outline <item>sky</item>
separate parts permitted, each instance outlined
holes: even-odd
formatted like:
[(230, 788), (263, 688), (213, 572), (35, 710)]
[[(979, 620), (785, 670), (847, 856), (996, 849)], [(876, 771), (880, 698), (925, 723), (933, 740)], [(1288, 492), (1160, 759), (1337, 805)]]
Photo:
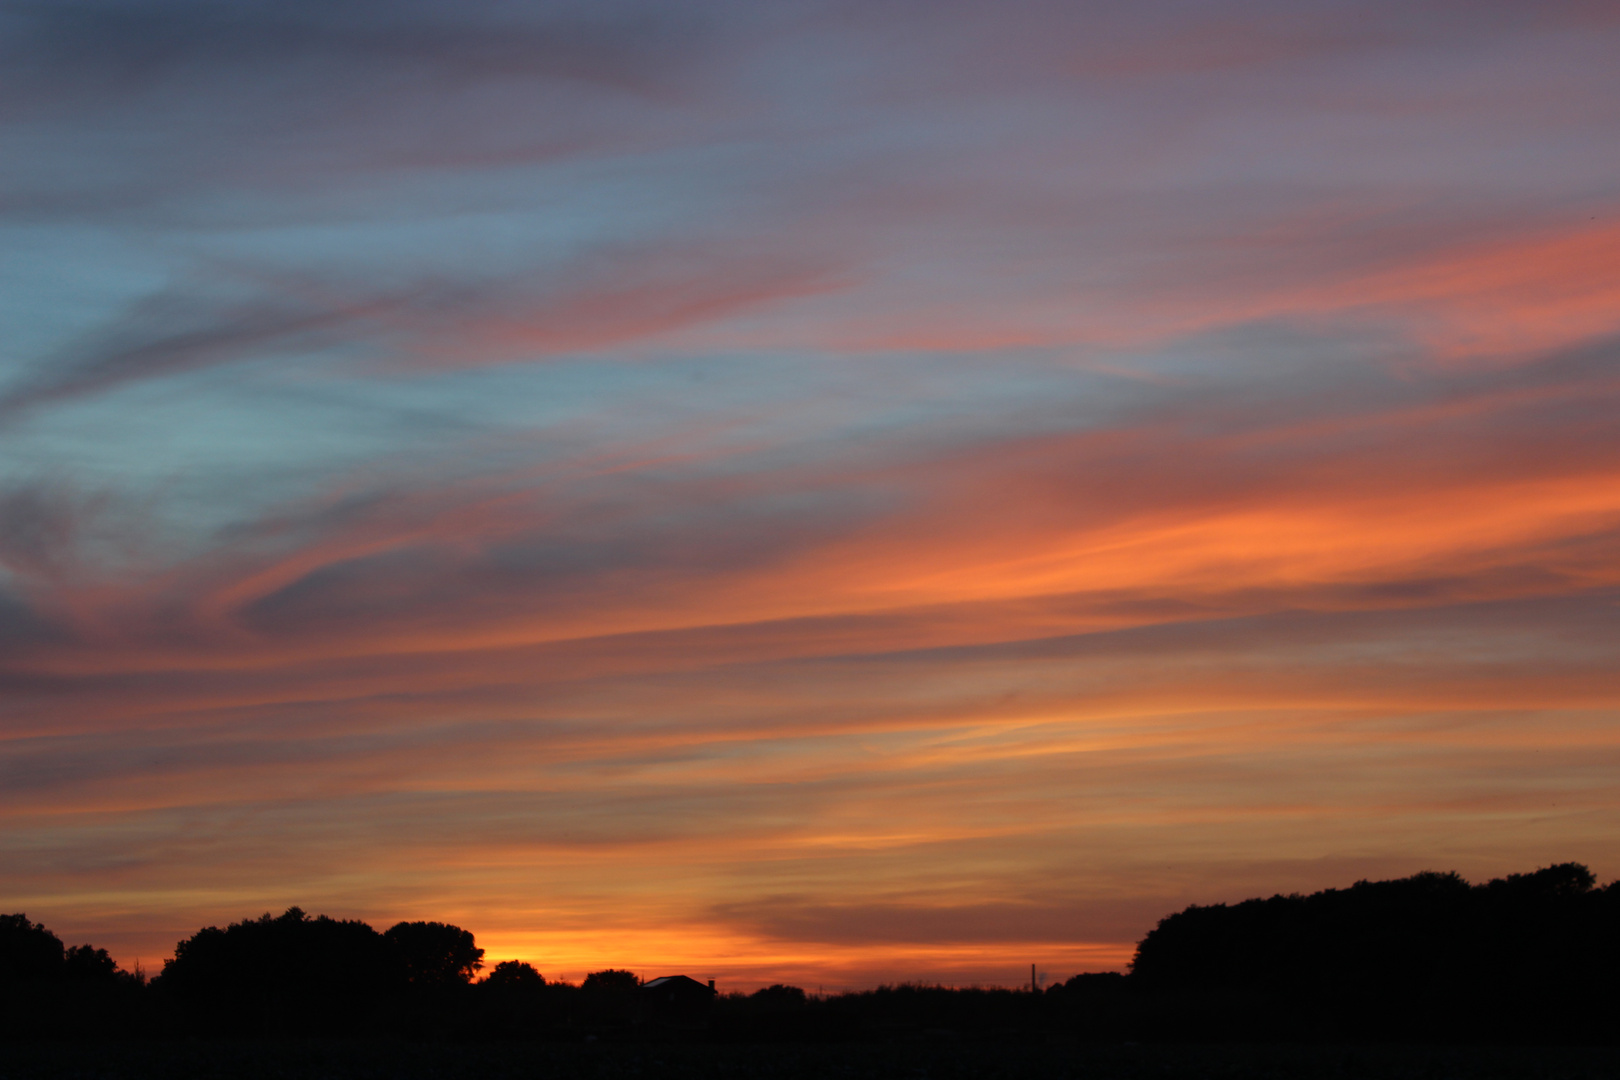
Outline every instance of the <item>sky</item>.
[(827, 990), (909, 980), (999, 986), (1125, 967), (1137, 939), (1177, 908), (1442, 869), (1479, 880), (1572, 859), (1620, 877), (1620, 8), (1609, 2), (663, 2), (0, 0), (0, 905), (153, 973), (189, 933), (290, 906), (374, 923), (436, 918), (467, 927), (489, 953), (571, 981), (601, 967)]

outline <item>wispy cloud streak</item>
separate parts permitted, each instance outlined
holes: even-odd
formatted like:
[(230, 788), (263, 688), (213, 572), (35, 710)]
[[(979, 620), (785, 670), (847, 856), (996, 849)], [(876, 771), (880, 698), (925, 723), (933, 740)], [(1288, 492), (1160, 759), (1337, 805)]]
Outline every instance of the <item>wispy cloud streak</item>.
[(751, 982), (1015, 981), (1031, 959), (1059, 974), (1122, 965), (1134, 939), (1174, 906), (1433, 868), (1485, 876), (1570, 857), (1619, 874), (1615, 649), (1620, 643), (1620, 385), (1614, 125), (1616, 20), (1605, 5), (1259, 5), (1252, 8), (914, 5), (131, 4), (4, 6), (0, 253), (0, 890), (31, 917), (153, 965), (184, 932), (290, 903), (373, 919), (452, 918), (553, 977), (613, 964)]

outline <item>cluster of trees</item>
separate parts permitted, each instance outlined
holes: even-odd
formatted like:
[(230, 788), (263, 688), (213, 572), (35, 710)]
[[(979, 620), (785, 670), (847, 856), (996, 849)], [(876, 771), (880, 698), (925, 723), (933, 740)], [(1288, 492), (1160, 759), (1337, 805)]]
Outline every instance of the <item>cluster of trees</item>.
[(87, 945), (65, 947), (61, 939), (42, 925), (32, 923), (22, 914), (0, 915), (0, 985), (29, 984), (37, 986), (117, 984), (121, 981), (138, 981), (137, 977), (122, 972), (107, 950)]
[(469, 931), (441, 922), (401, 922), (381, 933), (362, 921), (312, 917), (296, 906), (277, 916), (266, 915), (223, 928), (209, 927), (180, 942), (152, 988), (208, 1030), (243, 1034), (288, 1032), (338, 1034), (376, 1027), (389, 1016), (415, 1012), (466, 986), (481, 967), (484, 953)]
[(1166, 918), (1139, 943), (1130, 975), (1131, 988), (1173, 1011), (1184, 1031), (1240, 1029), (1259, 1037), (1386, 1038), (1616, 1038), (1620, 1011), (1620, 881), (1600, 889), (1587, 866), (1565, 863), (1472, 886), (1455, 873), (1430, 873), (1314, 893), (1249, 900), (1235, 905), (1193, 906)]
[(140, 974), (123, 972), (106, 950), (88, 944), (66, 947), (57, 935), (21, 914), (0, 915), (0, 1034), (23, 1035), (56, 1034), (69, 1035), (123, 1031), (134, 1026), (146, 987)]
[(978, 1038), (1054, 1036), (1096, 1041), (1513, 1040), (1620, 1041), (1620, 881), (1600, 889), (1584, 865), (1564, 864), (1475, 886), (1452, 874), (1433, 874), (1226, 905), (1193, 906), (1165, 918), (1139, 943), (1130, 973), (1083, 974), (1045, 991), (904, 986), (825, 996), (782, 985), (713, 999), (698, 987), (699, 1009), (663, 1010), (631, 971), (595, 971), (579, 985), (550, 982), (526, 962), (503, 961), (478, 980), (484, 954), (469, 932), (441, 922), (402, 922), (381, 933), (363, 922), (310, 916), (298, 909), (201, 931), (177, 945), (174, 957), (151, 982), (120, 971), (104, 949), (71, 947), (21, 915), (0, 916), (0, 1030), (11, 1035), (384, 1035), (468, 1038), (670, 1038), (817, 1040), (935, 1036)]

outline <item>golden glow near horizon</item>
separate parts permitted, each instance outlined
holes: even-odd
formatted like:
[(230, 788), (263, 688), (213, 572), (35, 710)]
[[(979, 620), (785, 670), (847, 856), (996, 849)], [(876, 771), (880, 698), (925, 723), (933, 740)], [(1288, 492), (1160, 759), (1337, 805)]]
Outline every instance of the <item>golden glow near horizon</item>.
[[(375, 27), (315, 13), (291, 45), (269, 9), (246, 3), (210, 37), (180, 33), (198, 14), (155, 4), (128, 32), (178, 49), (148, 84), (87, 78), (110, 31), (45, 12), (8, 28), (32, 102), (0, 122), (18, 148), (0, 218), (9, 342), (0, 377), (0, 905), (154, 971), (185, 934), (289, 906), (374, 922), (439, 918), (470, 928), (488, 952), (572, 981), (599, 967), (831, 990), (902, 980), (992, 984), (1121, 968), (1156, 919), (1183, 906), (1439, 869), (1478, 879), (1571, 859), (1620, 875), (1620, 176), (1615, 19), (1561, 4), (1471, 23), (1423, 5), (1290, 6), (1286, 12), (894, 9), (706, 18), (603, 10), (598, 25), (478, 3), (373, 15)], [(552, 72), (537, 41), (588, 40), (581, 71)], [(537, 57), (496, 77), (484, 62), (494, 42)], [(103, 110), (152, 148), (108, 141)]]

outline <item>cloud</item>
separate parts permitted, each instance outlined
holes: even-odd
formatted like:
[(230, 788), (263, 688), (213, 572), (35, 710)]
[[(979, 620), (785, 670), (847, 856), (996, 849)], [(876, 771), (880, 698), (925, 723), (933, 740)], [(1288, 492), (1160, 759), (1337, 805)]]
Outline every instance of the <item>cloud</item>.
[(612, 959), (714, 965), (741, 978), (1002, 978), (1009, 946), (1073, 965), (1117, 966), (1149, 920), (1180, 904), (1436, 867), (1483, 877), (1565, 857), (1615, 863), (1616, 540), (1620, 535), (1612, 185), (1613, 12), (1601, 6), (1273, 5), (749, 6), (257, 3), (6, 5), (1, 297), (25, 322), (0, 377), (0, 786), (7, 809), (0, 888), (52, 926), (116, 927), (120, 948), (165, 947), (196, 926), (293, 903), (371, 918), (452, 917), (554, 973)]
[(247, 358), (270, 349), (330, 345), (337, 331), (359, 314), (274, 302), (220, 309), (183, 294), (163, 294), (140, 302), (109, 326), (103, 327), (92, 341), (39, 364), (43, 370), (14, 384), (0, 398), (0, 422), (42, 405), (94, 394), (126, 383), (170, 375)]
[(0, 565), (15, 574), (28, 578), (47, 578), (55, 576), (62, 566), (72, 560), (80, 535), (83, 510), (68, 499), (61, 490), (39, 483), (33, 483), (0, 492)]
[(239, 0), (223, 4), (170, 0), (149, 3), (109, 0), (67, 6), (39, 3), (8, 4), (12, 44), (43, 68), (75, 77), (93, 71), (117, 87), (145, 73), (152, 80), (201, 66), (221, 71), (240, 70), (244, 63), (272, 68), (312, 55), (333, 66), (388, 62), (407, 64), (462, 77), (563, 76), (629, 83), (649, 78), (680, 56), (681, 33), (703, 26), (704, 19), (641, 3), (553, 4), (539, 7), (484, 1), (459, 6), (453, 13), (436, 4), (270, 2)]
[[(192, 169), (186, 187), (201, 179), (250, 182), (252, 165), (269, 170), (257, 179), (289, 179), (323, 169), (537, 159), (602, 141), (547, 104), (591, 108), (595, 101), (623, 94), (648, 103), (679, 93), (703, 55), (703, 19), (636, 4), (524, 7), (495, 2), (460, 5), (453, 15), (434, 4), (199, 3), (176, 0), (161, 3), (11, 4), (0, 42), (16, 92), (10, 98), (9, 118), (51, 122), (78, 113), (113, 114), (150, 131), (154, 146), (124, 148), (123, 165), (156, 168), (156, 151), (179, 152)], [(444, 116), (484, 106), (520, 110), (521, 117), (492, 116), (477, 127), (439, 122)], [(333, 137), (369, 127), (366, 139)], [(106, 138), (91, 125), (80, 135)], [(438, 137), (422, 139), (424, 124)]]
[[(781, 656), (748, 655), (747, 645), (774, 628), (740, 628), (722, 649), (712, 632), (494, 652), (476, 651), (224, 672), (159, 671), (141, 680), (68, 682), (53, 708), (125, 733), (8, 741), (1, 757), (27, 784), (5, 787), (15, 806), (8, 874), (67, 893), (116, 871), (128, 897), (211, 920), (263, 893), (267, 874), (291, 895), (422, 906), (429, 891), (499, 898), (512, 911), (467, 922), (484, 934), (519, 935), (538, 924), (529, 893), (583, 921), (551, 949), (608, 949), (585, 913), (606, 910), (625, 924), (727, 926), (738, 941), (806, 955), (882, 942), (991, 947), (997, 943), (1129, 941), (1173, 906), (1294, 884), (1345, 883), (1368, 869), (1309, 864), (1323, 847), (1359, 846), (1364, 858), (1407, 872), (1412, 854), (1481, 813), (1538, 816), (1534, 831), (1441, 856), (1471, 873), (1507, 865), (1546, 838), (1597, 853), (1615, 812), (1606, 779), (1615, 764), (1601, 717), (1617, 691), (1606, 661), (1616, 632), (1612, 611), (1577, 600), (1393, 612), (1289, 614), (899, 653), (892, 628), (857, 652), (813, 635), (787, 635)], [(1177, 865), (1185, 876), (1155, 895), (1129, 891), (1137, 880), (1165, 880), (1146, 865)], [(1257, 852), (1297, 862), (1284, 873), (1252, 864)], [(980, 609), (978, 642), (994, 635), (990, 612)]]
[(685, 250), (593, 251), (582, 265), (549, 270), (531, 268), (514, 279), (415, 283), (390, 291), (364, 291), (359, 281), (319, 282), (237, 271), (248, 286), (248, 299), (220, 295), (199, 282), (142, 299), (59, 354), (40, 361), (0, 395), (0, 423), (42, 406), (93, 395), (127, 384), (266, 357), (295, 358), (303, 363), (325, 354), (329, 364), (342, 363), (345, 348), (395, 371), (534, 361), (568, 353), (644, 343), (704, 322), (721, 321), (783, 300), (841, 289), (848, 285), (825, 264), (690, 247)]
[[(59, 646), (65, 643), (68, 637), (63, 628), (49, 621), (24, 600), (0, 585), (0, 642), (4, 642), (8, 650), (21, 654), (30, 647), (47, 646)], [(0, 680), (4, 680), (4, 675), (0, 673)]]
[(1065, 899), (1046, 898), (1024, 903), (1007, 902), (937, 906), (931, 903), (850, 904), (840, 905), (810, 902), (791, 896), (768, 896), (740, 905), (719, 905), (714, 912), (715, 919), (740, 924), (768, 938), (819, 944), (913, 943), (917, 944), (1093, 942), (1138, 939), (1157, 921), (1153, 913), (1175, 911), (1171, 898), (1142, 897), (1105, 901), (1077, 897)]
[[(203, 648), (216, 659), (266, 648), (279, 657), (429, 651), (456, 637), (479, 648), (694, 628), (934, 612), (948, 624), (972, 606), (1071, 596), (1069, 619), (1159, 618), (1169, 611), (1253, 611), (1249, 604), (1362, 606), (1572, 594), (1613, 581), (1602, 547), (1616, 526), (1607, 419), (1615, 392), (1606, 342), (1522, 367), (1407, 372), (1348, 360), (1286, 373), (1228, 368), (1133, 390), (1074, 431), (1076, 402), (1096, 409), (1091, 382), (1044, 372), (1047, 399), (1032, 407), (1021, 394), (974, 417), (877, 424), (843, 440), (760, 434), (735, 442), (703, 412), (647, 428), (593, 460), (554, 454), (522, 432), (493, 435), (485, 450), (524, 464), (498, 473), (479, 456), (437, 472), (368, 472), (234, 523), (179, 565), (124, 566), (119, 589), (81, 558), (38, 602), (83, 614), (107, 660)], [(72, 523), (25, 491), (11, 520), (17, 568), (70, 549), (40, 532)], [(815, 399), (768, 405), (777, 433)], [(1278, 362), (1314, 343), (1288, 338)]]

